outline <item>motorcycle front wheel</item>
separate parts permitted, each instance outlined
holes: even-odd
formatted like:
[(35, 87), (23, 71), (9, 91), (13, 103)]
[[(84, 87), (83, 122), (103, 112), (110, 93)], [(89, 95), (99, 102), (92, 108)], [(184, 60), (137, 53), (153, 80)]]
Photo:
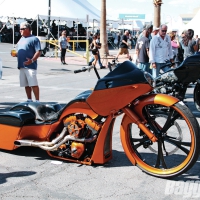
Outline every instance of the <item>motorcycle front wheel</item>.
[(122, 122), (121, 129), (121, 138), (124, 149), (127, 156), (132, 163), (135, 164), (145, 172), (151, 175), (158, 177), (165, 178), (169, 178), (177, 176), (182, 174), (190, 169), (194, 165), (198, 158), (199, 154), (199, 127), (198, 123), (196, 119), (188, 108), (183, 103), (179, 102), (174, 105), (169, 107), (161, 105), (146, 105), (143, 109), (143, 114), (146, 121), (146, 125), (152, 133), (154, 133), (158, 140), (156, 142), (152, 142), (146, 135), (145, 133), (140, 130), (136, 124), (132, 123), (129, 117), (125, 115)]

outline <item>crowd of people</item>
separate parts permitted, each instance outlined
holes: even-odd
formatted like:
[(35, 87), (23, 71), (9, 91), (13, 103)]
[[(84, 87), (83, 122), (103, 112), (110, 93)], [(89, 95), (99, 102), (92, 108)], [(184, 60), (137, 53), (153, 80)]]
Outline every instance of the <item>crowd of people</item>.
[[(148, 25), (144, 27), (142, 32), (137, 36), (137, 41), (135, 47), (135, 61), (139, 69), (149, 72), (155, 79), (159, 74), (162, 67), (163, 72), (169, 69), (162, 66), (166, 65), (166, 61), (176, 62), (174, 63), (182, 62), (183, 60), (199, 51), (200, 51), (200, 41), (197, 34), (194, 38), (194, 31), (190, 29), (183, 31), (181, 35), (179, 35), (174, 31), (168, 31), (167, 25), (163, 24), (159, 27), (153, 27), (153, 25)], [(20, 38), (17, 46), (18, 50), (16, 55), (18, 58), (18, 68), (20, 71), (20, 86), (25, 88), (26, 93), (28, 101), (32, 101), (31, 93), (33, 92), (35, 96), (36, 101), (39, 101), (39, 89), (37, 81), (37, 60), (40, 55), (41, 51), (41, 47), (40, 42), (38, 38), (31, 34), (32, 30), (31, 26), (28, 22), (24, 22), (19, 26)], [(90, 61), (88, 65), (96, 65), (98, 60), (101, 69), (105, 68), (101, 62), (99, 50), (101, 47), (100, 38), (100, 34), (98, 33), (93, 36), (90, 47), (93, 56)], [(132, 57), (129, 52), (130, 46), (129, 41), (130, 37), (130, 33), (127, 29), (120, 38), (117, 38), (117, 43), (119, 43), (119, 51), (116, 57), (116, 61), (120, 55), (125, 54), (130, 61), (132, 61)], [(59, 46), (61, 53), (61, 64), (66, 65), (65, 59), (66, 49), (70, 46), (66, 30), (63, 30), (59, 39)]]
[[(183, 31), (181, 35), (178, 35), (176, 31), (168, 31), (167, 25), (163, 24), (159, 27), (153, 27), (153, 25), (148, 25), (143, 28), (143, 30), (138, 37), (136, 42), (134, 60), (139, 69), (151, 73), (154, 78), (160, 74), (161, 69), (164, 71), (168, 70), (168, 67), (163, 66), (166, 65), (166, 61), (174, 62), (175, 63), (179, 63), (183, 61), (183, 60), (199, 51), (200, 47), (200, 41), (197, 34), (194, 38), (194, 30), (190, 29)], [(132, 60), (128, 50), (128, 38), (129, 32), (126, 30), (122, 39), (119, 51), (116, 57), (116, 61), (118, 59), (119, 55), (126, 54), (128, 59)], [(172, 67), (174, 67), (178, 64), (176, 64)]]

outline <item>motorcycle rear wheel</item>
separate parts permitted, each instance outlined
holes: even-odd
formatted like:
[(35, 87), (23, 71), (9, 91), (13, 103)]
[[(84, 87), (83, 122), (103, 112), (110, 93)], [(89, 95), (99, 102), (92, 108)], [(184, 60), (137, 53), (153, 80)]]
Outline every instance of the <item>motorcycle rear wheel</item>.
[[(167, 107), (160, 105), (156, 105), (157, 108), (152, 109), (152, 105), (146, 105), (143, 109), (143, 114), (147, 122), (146, 126), (155, 134), (158, 139), (157, 142), (152, 143), (147, 136), (136, 125), (132, 123), (130, 119), (125, 115), (123, 119), (122, 124), (121, 130), (126, 131), (120, 134), (126, 134), (125, 138), (121, 135), (121, 136), (125, 143), (122, 140), (123, 147), (126, 146), (124, 149), (127, 156), (132, 163), (137, 165), (141, 169), (145, 172), (151, 175), (158, 177), (165, 178), (169, 178), (177, 176), (182, 174), (190, 169), (194, 165), (198, 158), (199, 154), (199, 127), (198, 123), (196, 119), (188, 108), (182, 103), (179, 102), (172, 106)], [(180, 133), (180, 129), (181, 127), (182, 137), (177, 139), (177, 137)], [(162, 114), (157, 114), (160, 112)]]

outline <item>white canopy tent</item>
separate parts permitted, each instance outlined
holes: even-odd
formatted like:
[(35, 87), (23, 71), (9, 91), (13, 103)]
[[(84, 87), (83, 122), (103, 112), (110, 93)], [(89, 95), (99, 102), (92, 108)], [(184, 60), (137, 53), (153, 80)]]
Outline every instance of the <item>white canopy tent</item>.
[[(51, 15), (58, 18), (62, 18), (64, 20), (68, 19), (68, 18), (72, 20), (75, 19), (86, 19), (86, 15), (89, 15), (90, 22), (94, 19), (100, 19), (100, 11), (93, 6), (86, 0), (82, 1), (83, 0), (51, 0)], [(20, 18), (26, 18), (31, 19), (29, 18), (35, 19), (38, 15), (42, 15), (48, 17), (48, 12), (49, 0), (35, 0), (30, 5), (30, 2), (26, 0), (0, 0), (0, 17), (3, 16), (13, 17)]]
[(194, 34), (200, 36), (200, 28), (199, 24), (200, 14), (200, 10), (199, 10), (192, 20), (185, 25), (185, 29), (193, 29), (194, 30)]
[(183, 22), (181, 17), (176, 18), (178, 19), (171, 18), (169, 23), (167, 24), (168, 28), (168, 31), (176, 31), (180, 34), (184, 29), (185, 31), (185, 24)]
[(117, 29), (115, 30), (119, 29), (122, 30), (120, 29), (126, 30), (124, 29), (132, 30), (136, 30), (138, 31), (142, 29), (143, 25), (142, 21), (138, 20), (114, 20), (116, 21), (112, 20), (107, 20), (107, 24), (108, 23), (112, 24), (113, 29)]
[[(62, 21), (66, 21), (68, 25), (73, 23), (71, 22), (75, 21), (77, 23), (81, 23), (88, 27), (88, 23), (93, 21), (94, 19), (99, 20), (100, 20), (100, 16), (101, 12), (93, 6), (86, 0), (82, 1), (83, 0), (51, 0), (51, 14), (50, 19), (53, 20)], [(48, 14), (49, 10), (49, 0), (35, 0), (33, 1), (35, 2), (30, 5), (30, 2), (26, 0), (16, 0), (18, 1), (10, 0), (0, 0), (0, 19), (2, 18), (5, 22), (6, 17), (13, 18), (11, 19), (16, 18), (37, 19), (37, 23), (39, 19), (44, 20), (45, 18), (45, 22), (49, 18)], [(77, 39), (78, 41), (78, 36)], [(13, 44), (14, 46), (14, 41)]]

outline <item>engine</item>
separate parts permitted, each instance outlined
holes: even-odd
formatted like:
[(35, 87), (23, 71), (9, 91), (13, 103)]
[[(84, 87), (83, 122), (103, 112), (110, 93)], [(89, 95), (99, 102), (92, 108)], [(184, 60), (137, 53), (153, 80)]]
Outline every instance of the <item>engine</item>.
[(87, 157), (88, 156), (92, 153), (94, 146), (94, 141), (96, 140), (98, 132), (101, 128), (101, 124), (100, 124), (88, 117), (83, 115), (84, 114), (79, 114), (75, 115), (69, 116), (63, 119), (63, 123), (67, 130), (67, 136), (70, 138), (66, 142), (59, 146), (54, 153), (55, 153), (59, 156), (66, 157), (72, 157), (77, 159), (81, 158), (81, 156)]

